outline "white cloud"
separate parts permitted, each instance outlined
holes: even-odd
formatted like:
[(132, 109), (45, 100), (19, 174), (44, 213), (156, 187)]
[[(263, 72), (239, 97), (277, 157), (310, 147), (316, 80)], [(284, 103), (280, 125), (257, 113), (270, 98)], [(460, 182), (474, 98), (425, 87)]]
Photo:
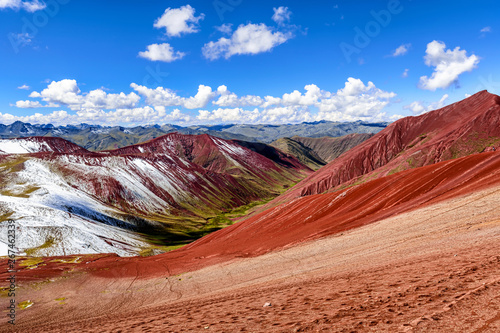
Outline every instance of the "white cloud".
[(23, 2), (22, 5), (23, 9), (24, 9), (29, 12), (34, 12), (45, 9), (46, 8), (46, 4), (43, 2), (36, 0), (29, 2)]
[(261, 120), (260, 122), (265, 123), (283, 124), (286, 123), (297, 123), (315, 120), (313, 116), (310, 111), (306, 108), (301, 107), (297, 106), (291, 106), (287, 107), (278, 107), (267, 109), (262, 111)]
[(319, 113), (316, 118), (334, 121), (353, 121), (357, 120), (372, 121), (381, 121), (386, 119), (386, 113), (382, 111), (391, 101), (397, 94), (384, 91), (378, 88), (371, 82), (366, 85), (359, 79), (350, 77), (345, 84), (344, 88), (338, 90), (336, 94), (331, 94), (330, 97), (322, 99), (319, 103)]
[[(129, 86), (136, 92), (115, 94), (107, 93), (103, 88), (82, 93), (75, 80), (52, 81), (42, 92), (31, 92), (30, 98), (40, 99), (45, 103), (35, 100), (17, 101), (16, 106), (20, 108), (33, 108), (66, 106), (77, 113), (72, 115), (64, 111), (53, 112), (49, 115), (36, 114), (26, 117), (18, 117), (6, 114), (0, 116), (5, 122), (18, 120), (36, 123), (55, 123), (56, 114), (59, 118), (56, 123), (75, 123), (84, 122), (98, 124), (129, 124), (177, 122), (182, 123), (204, 122), (221, 123), (293, 123), (322, 120), (341, 121), (388, 121), (400, 116), (387, 116), (383, 110), (397, 94), (379, 89), (371, 82), (365, 83), (359, 79), (350, 77), (345, 83), (344, 87), (334, 92), (322, 90), (315, 84), (308, 84), (301, 90), (294, 90), (281, 96), (267, 96), (247, 95), (239, 96), (232, 92), (224, 85), (219, 86), (215, 91), (209, 86), (199, 84), (197, 93), (193, 96), (182, 97), (171, 89), (160, 87), (153, 89), (133, 83)], [(181, 113), (182, 109), (198, 110), (197, 116)], [(179, 107), (168, 114), (167, 107)], [(204, 109), (209, 105), (215, 105), (215, 109)], [(139, 102), (145, 104), (138, 107)]]
[(261, 106), (261, 107), (266, 108), (270, 106), (277, 105), (279, 105), (281, 102), (281, 98), (277, 97), (270, 96), (266, 96), (264, 97), (265, 101)]
[(19, 108), (40, 108), (44, 106), (38, 101), (34, 101), (26, 100), (25, 101), (21, 100), (16, 102), (15, 106)]
[(411, 104), (403, 107), (405, 109), (409, 110), (415, 114), (416, 115), (420, 115), (430, 111), (435, 110), (441, 108), (445, 106), (445, 103), (449, 96), (450, 95), (446, 94), (442, 96), (442, 97), (439, 101), (426, 105), (423, 103), (419, 101), (412, 102)]
[(91, 91), (84, 96), (84, 102), (81, 106), (82, 108), (93, 109), (114, 109), (121, 108), (130, 109), (134, 107), (140, 101), (140, 96), (134, 93), (126, 94), (122, 92), (118, 94), (107, 94), (104, 90), (100, 89), (96, 89)]
[[(334, 93), (322, 90), (314, 84), (305, 85), (305, 93), (295, 90), (290, 93), (286, 93), (281, 97), (266, 96), (262, 98), (258, 96), (251, 96), (239, 97), (235, 94), (228, 91), (226, 86), (219, 87), (217, 91), (221, 97), (213, 103), (219, 106), (233, 108), (219, 108), (212, 111), (200, 110), (196, 120), (217, 123), (289, 123), (324, 120), (339, 121), (353, 121), (357, 120), (372, 121), (381, 121), (399, 119), (401, 115), (388, 116), (382, 110), (397, 94), (379, 89), (370, 81), (366, 86), (360, 79), (349, 78), (343, 88)], [(251, 97), (257, 107), (251, 110), (246, 110), (241, 107), (252, 105), (247, 102)], [(314, 113), (312, 108), (317, 108), (320, 112)], [(256, 101), (261, 101), (261, 105), (257, 105)]]
[(490, 26), (488, 26), (483, 28), (479, 31), (483, 33), (491, 32), (492, 30)]
[(206, 59), (213, 60), (223, 57), (227, 59), (234, 55), (251, 54), (256, 54), (269, 51), (293, 37), (292, 33), (284, 33), (276, 31), (262, 23), (260, 24), (250, 24), (244, 25), (240, 25), (237, 30), (233, 32), (231, 38), (222, 37), (216, 42), (211, 41), (203, 46), (202, 53)]
[(60, 81), (52, 81), (48, 86), (48, 87), (40, 92), (32, 92), (28, 97), (35, 98), (41, 98), (47, 102), (59, 103), (64, 105), (68, 105), (71, 109), (72, 107), (78, 108), (83, 102), (83, 96), (80, 95), (80, 90), (78, 87), (76, 80), (65, 79)]
[(244, 110), (240, 108), (236, 108), (228, 109), (219, 108), (213, 111), (203, 110), (199, 110), (199, 114), (196, 118), (204, 122), (210, 122), (241, 123), (255, 123), (259, 119), (260, 115), (259, 110), (255, 109), (252, 111)]
[(424, 58), (427, 66), (435, 67), (431, 77), (423, 76), (420, 79), (420, 88), (434, 91), (439, 88), (446, 88), (458, 80), (459, 75), (465, 72), (469, 72), (476, 68), (480, 58), (473, 54), (468, 57), (466, 50), (460, 50), (460, 47), (457, 47), (453, 50), (449, 49), (445, 50), (446, 45), (442, 42), (436, 41), (432, 41), (427, 45), (426, 54)]
[(177, 106), (182, 105), (182, 98), (174, 92), (168, 88), (158, 87), (154, 89), (132, 83), (131, 86), (133, 89), (146, 98), (146, 104), (154, 106)]
[(199, 110), (199, 114), (196, 118), (199, 122), (210, 123), (226, 123), (249, 124), (263, 123), (272, 124), (295, 123), (314, 120), (310, 113), (306, 109), (295, 106), (293, 107), (279, 107), (263, 110), (256, 108), (252, 110), (247, 110), (240, 108), (219, 108), (213, 111), (203, 110)]
[(403, 44), (397, 48), (392, 54), (393, 57), (401, 56), (406, 54), (411, 46), (411, 44)]
[(232, 24), (223, 24), (220, 26), (216, 26), (215, 29), (220, 32), (224, 34), (230, 35), (232, 32)]
[(182, 106), (188, 109), (193, 109), (205, 107), (208, 103), (215, 95), (211, 87), (203, 85), (199, 85), (197, 94), (195, 96), (186, 98), (178, 96), (177, 94), (168, 88), (158, 87), (154, 89), (132, 83), (131, 87), (141, 95), (146, 97), (146, 104), (154, 106)]
[(183, 101), (183, 106), (188, 109), (196, 109), (200, 108), (205, 107), (208, 103), (215, 95), (215, 93), (213, 92), (211, 87), (203, 85), (199, 85), (198, 91), (196, 95), (194, 97), (184, 98)]
[(166, 35), (170, 37), (178, 37), (183, 34), (195, 33), (199, 31), (198, 26), (199, 21), (204, 19), (204, 14), (200, 14), (200, 16), (195, 16), (195, 9), (189, 5), (186, 5), (179, 8), (167, 8), (162, 16), (155, 21), (154, 26), (156, 28), (166, 28)]
[(310, 106), (318, 104), (318, 99), (323, 96), (320, 90), (316, 85), (312, 84), (305, 86), (306, 93), (304, 95), (297, 90), (295, 90), (291, 93), (283, 95), (282, 100), (282, 105), (297, 105)]
[[(63, 104), (73, 110), (79, 110), (83, 108), (102, 109), (131, 108), (135, 106), (141, 98), (133, 92), (127, 95), (123, 93), (115, 94), (109, 94), (101, 89), (92, 90), (83, 96), (78, 86), (76, 80), (65, 79), (60, 81), (52, 81), (47, 88), (39, 92), (34, 91), (28, 96), (31, 98), (40, 98), (49, 104), (44, 106), (39, 103), (33, 102), (30, 107), (56, 107)], [(26, 107), (28, 101), (18, 101), (15, 106), (22, 107)]]
[(6, 8), (13, 9), (19, 9), (21, 5), (21, 1), (19, 0), (0, 0), (0, 8), (3, 9), (8, 9)]
[(18, 121), (26, 122), (34, 124), (46, 124), (61, 125), (87, 123), (109, 126), (123, 124), (136, 125), (172, 123), (178, 123), (182, 124), (192, 121), (191, 116), (187, 115), (176, 109), (169, 113), (166, 112), (165, 109), (146, 106), (142, 108), (124, 109), (120, 109), (106, 112), (102, 110), (83, 109), (74, 114), (70, 114), (66, 111), (55, 111), (49, 114), (36, 113), (28, 116), (17, 116), (10, 114), (4, 114), (0, 113), (0, 123), (9, 124)]
[(11, 104), (11, 106), (16, 106), (18, 108), (52, 108), (59, 107), (60, 105), (53, 103), (49, 103), (44, 105), (42, 104), (38, 101), (24, 100), (19, 100), (21, 101), (17, 101), (14, 105)]
[(0, 0), (0, 9), (9, 9), (18, 10), (22, 9), (27, 11), (30, 12), (34, 12), (45, 9), (47, 5), (43, 2), (38, 0), (29, 1), (13, 0)]
[(234, 93), (230, 92), (225, 85), (218, 86), (217, 92), (220, 96), (217, 100), (212, 102), (213, 104), (221, 107), (254, 106), (258, 106), (263, 103), (263, 99), (258, 96), (250, 95), (239, 97)]
[(282, 25), (286, 22), (290, 21), (290, 20), (292, 13), (288, 8), (288, 7), (281, 6), (277, 8), (273, 8), (274, 13), (272, 17), (273, 21), (275, 21), (277, 24)]
[(152, 44), (147, 46), (147, 51), (139, 52), (139, 56), (143, 58), (148, 59), (152, 61), (156, 61), (171, 62), (176, 60), (181, 59), (185, 56), (185, 53), (179, 51), (175, 51), (171, 45), (167, 43), (163, 43), (161, 44)]
[(24, 90), (29, 90), (30, 88), (31, 87), (25, 84), (24, 85), (17, 87), (17, 89)]
[(403, 73), (402, 74), (403, 79), (404, 78), (408, 77), (409, 73), (409, 69), (405, 69)]

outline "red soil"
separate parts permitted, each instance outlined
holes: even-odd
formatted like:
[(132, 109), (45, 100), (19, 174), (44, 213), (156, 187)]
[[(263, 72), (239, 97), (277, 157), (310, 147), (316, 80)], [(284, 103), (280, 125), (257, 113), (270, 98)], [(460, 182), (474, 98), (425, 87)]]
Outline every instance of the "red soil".
[[(16, 301), (30, 300), (35, 304), (26, 310), (18, 310), (15, 327), (0, 322), (0, 332), (277, 332), (498, 332), (500, 328), (500, 213), (496, 207), (500, 197), (500, 185), (405, 213), (336, 235), (253, 258), (244, 258), (175, 276), (168, 276), (170, 268), (160, 256), (151, 258), (149, 267), (165, 273), (155, 278), (141, 280), (142, 265), (129, 266), (130, 276), (121, 276), (120, 270), (112, 270), (106, 279), (77, 269), (66, 269), (66, 274), (33, 284), (19, 278)], [(44, 266), (31, 270), (42, 272)], [(271, 305), (263, 308), (268, 301)]]

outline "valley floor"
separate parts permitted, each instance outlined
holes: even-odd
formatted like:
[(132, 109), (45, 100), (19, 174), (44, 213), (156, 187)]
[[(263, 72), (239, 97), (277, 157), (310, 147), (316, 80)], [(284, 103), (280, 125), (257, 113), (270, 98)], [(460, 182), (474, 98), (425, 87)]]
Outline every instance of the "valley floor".
[[(500, 326), (500, 200), (500, 187), (495, 187), (408, 212), (353, 230), (254, 258), (244, 258), (171, 277), (165, 265), (165, 277), (149, 279), (111, 277), (103, 278), (83, 273), (69, 273), (45, 282), (27, 282), (18, 289), (19, 301), (29, 298), (35, 305), (18, 312), (16, 332), (314, 332), (500, 332)], [(0, 331), (14, 331), (3, 322)]]

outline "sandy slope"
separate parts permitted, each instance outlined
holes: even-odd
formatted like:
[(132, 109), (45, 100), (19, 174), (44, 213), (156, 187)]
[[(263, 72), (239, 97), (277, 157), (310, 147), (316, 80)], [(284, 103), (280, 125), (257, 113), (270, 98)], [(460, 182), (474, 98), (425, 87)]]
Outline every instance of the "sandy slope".
[[(95, 275), (76, 271), (67, 273), (48, 282), (24, 284), (20, 289), (18, 301), (29, 299), (34, 302), (33, 306), (18, 313), (16, 332), (232, 332), (294, 332), (305, 331), (348, 332), (382, 331), (393, 332), (498, 332), (500, 328), (500, 209), (500, 185), (422, 208), (339, 234), (254, 258), (241, 259), (168, 278), (168, 267), (164, 267), (166, 276), (147, 280), (114, 276), (100, 278)], [(1, 332), (9, 328), (2, 322)], [(55, 298), (66, 297), (62, 304)], [(273, 306), (263, 307), (264, 302), (270, 302)]]

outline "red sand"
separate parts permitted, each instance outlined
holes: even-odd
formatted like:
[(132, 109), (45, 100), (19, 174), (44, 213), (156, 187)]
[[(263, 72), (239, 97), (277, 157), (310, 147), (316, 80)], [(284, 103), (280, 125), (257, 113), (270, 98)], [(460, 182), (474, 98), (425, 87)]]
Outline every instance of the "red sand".
[[(164, 275), (158, 278), (138, 279), (141, 267), (135, 265), (133, 277), (102, 278), (76, 270), (40, 283), (19, 283), (18, 301), (31, 300), (35, 305), (25, 310), (18, 310), (16, 332), (319, 332), (498, 332), (500, 328), (500, 214), (497, 205), (500, 199), (500, 185), (398, 215), (333, 237), (328, 237), (257, 257), (240, 259), (228, 263), (211, 266), (198, 271), (165, 278), (168, 274), (168, 266), (158, 257), (150, 262), (150, 266), (163, 266)], [(1, 323), (0, 332), (9, 331), (8, 326)], [(40, 273), (44, 267), (32, 269)], [(262, 307), (267, 302), (271, 303), (271, 307)]]

